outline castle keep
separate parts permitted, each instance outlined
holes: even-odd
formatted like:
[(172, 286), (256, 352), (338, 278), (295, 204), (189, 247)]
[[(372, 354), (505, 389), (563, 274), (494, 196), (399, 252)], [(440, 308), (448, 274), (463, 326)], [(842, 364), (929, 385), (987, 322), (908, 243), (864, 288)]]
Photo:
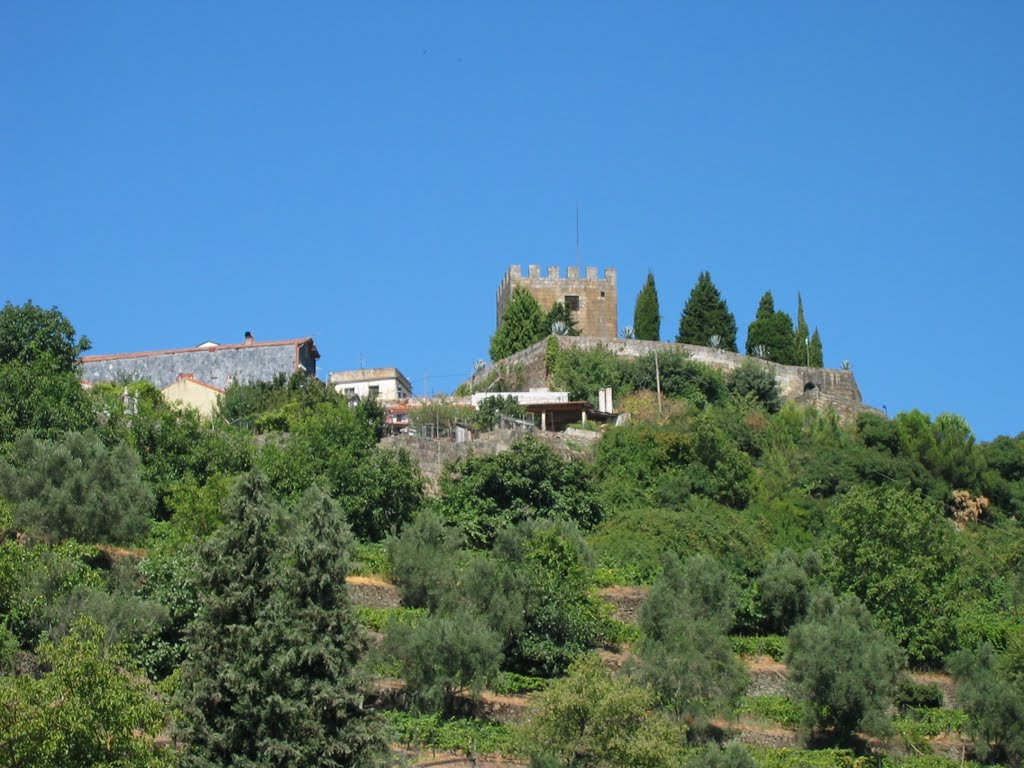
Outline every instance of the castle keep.
[(545, 313), (549, 312), (556, 303), (564, 302), (571, 311), (581, 335), (587, 337), (616, 338), (618, 334), (616, 272), (613, 268), (605, 268), (603, 277), (599, 277), (597, 267), (587, 266), (581, 278), (578, 267), (568, 266), (566, 277), (561, 276), (560, 268), (556, 266), (549, 267), (545, 276), (538, 265), (529, 265), (527, 277), (523, 275), (520, 265), (511, 265), (503, 279), (497, 292), (497, 325), (500, 325), (514, 287), (520, 286), (528, 290), (538, 302)]

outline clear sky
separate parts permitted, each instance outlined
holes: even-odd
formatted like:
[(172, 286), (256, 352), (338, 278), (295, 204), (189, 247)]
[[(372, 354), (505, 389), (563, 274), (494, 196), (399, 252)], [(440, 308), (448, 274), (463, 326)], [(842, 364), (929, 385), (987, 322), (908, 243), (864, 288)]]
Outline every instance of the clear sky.
[(618, 268), (620, 327), (632, 323), (633, 303), (649, 268), (655, 273), (663, 316), (662, 337), (674, 338), (682, 306), (700, 271), (707, 268), (738, 319), (740, 344), (765, 289), (791, 314), (801, 291), (809, 323), (820, 328), (828, 367), (850, 359), (866, 402), (889, 410), (953, 411), (966, 417), (980, 439), (1024, 431), (1021, 291), (1024, 274), (1024, 2), (980, 2), (477, 2), (7, 2), (0, 4), (0, 299), (60, 307), (100, 354), (240, 341), (247, 329), (259, 340), (313, 335), (321, 352), (320, 371), (396, 364), (422, 394), (452, 390), (487, 353), (497, 285), (509, 264), (576, 265), (576, 209), (581, 218), (581, 265)]

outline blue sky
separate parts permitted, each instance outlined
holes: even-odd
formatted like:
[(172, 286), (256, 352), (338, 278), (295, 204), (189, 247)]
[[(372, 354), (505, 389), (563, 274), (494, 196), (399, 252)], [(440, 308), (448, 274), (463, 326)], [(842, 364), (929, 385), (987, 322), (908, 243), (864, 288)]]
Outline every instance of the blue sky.
[(0, 5), (0, 300), (59, 306), (101, 354), (240, 340), (247, 329), (262, 340), (313, 335), (322, 353), (321, 371), (397, 364), (421, 393), (452, 390), (487, 353), (497, 285), (509, 264), (576, 265), (576, 209), (581, 219), (581, 265), (618, 268), (620, 327), (631, 323), (634, 299), (649, 268), (658, 280), (665, 338), (674, 338), (680, 311), (701, 269), (709, 270), (744, 332), (765, 289), (791, 314), (801, 291), (809, 323), (821, 329), (827, 366), (851, 360), (866, 401), (889, 411), (959, 412), (982, 440), (1023, 431), (1020, 293), (1024, 277), (1024, 4), (1018, 2), (814, 2), (528, 3), (91, 3), (7, 2)]

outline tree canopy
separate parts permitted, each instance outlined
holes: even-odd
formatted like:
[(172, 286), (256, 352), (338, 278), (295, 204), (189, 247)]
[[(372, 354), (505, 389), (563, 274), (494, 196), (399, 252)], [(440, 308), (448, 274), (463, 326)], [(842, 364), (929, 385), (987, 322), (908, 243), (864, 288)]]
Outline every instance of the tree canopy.
[(635, 304), (633, 326), (635, 338), (641, 340), (660, 341), (661, 318), (657, 290), (653, 273), (648, 271), (646, 282), (637, 297)]
[(682, 311), (676, 342), (710, 347), (712, 337), (717, 337), (719, 348), (730, 351), (736, 351), (736, 322), (725, 301), (712, 281), (709, 271), (702, 271)]
[(550, 325), (538, 302), (528, 290), (521, 286), (515, 286), (512, 292), (499, 326), (492, 337), (490, 344), (490, 356), (493, 361), (501, 360), (545, 338), (550, 332)]
[(29, 301), (21, 307), (6, 303), (0, 313), (0, 443), (13, 440), (20, 431), (28, 430), (42, 436), (55, 437), (68, 430), (82, 430), (91, 424), (92, 414), (77, 375), (79, 354), (91, 347), (85, 336), (77, 338), (71, 322), (56, 308), (45, 310)]
[(313, 488), (291, 509), (296, 527), (285, 529), (281, 511), (266, 493), (265, 481), (254, 474), (244, 479), (225, 508), (225, 522), (203, 550), (208, 565), (201, 577), (202, 608), (191, 630), (189, 658), (181, 672), (179, 727), (187, 745), (187, 763), (197, 766), (274, 763), (291, 767), (373, 765), (384, 749), (373, 711), (365, 706), (354, 675), (354, 666), (366, 644), (354, 619), (345, 584), (348, 535), (336, 506)]
[(834, 599), (831, 594), (823, 593), (818, 595), (805, 621), (795, 627), (790, 634), (790, 650), (787, 658), (791, 680), (804, 706), (803, 722), (807, 728), (829, 728), (840, 739), (848, 738), (858, 731), (885, 733), (888, 729), (887, 712), (891, 705), (898, 675), (905, 663), (904, 656), (897, 646), (874, 626), (871, 616), (855, 595), (843, 595)]
[(774, 362), (791, 365), (803, 364), (803, 350), (797, 355), (792, 318), (787, 313), (776, 310), (771, 292), (767, 291), (761, 298), (755, 319), (749, 326), (746, 341), (746, 354), (755, 355)]

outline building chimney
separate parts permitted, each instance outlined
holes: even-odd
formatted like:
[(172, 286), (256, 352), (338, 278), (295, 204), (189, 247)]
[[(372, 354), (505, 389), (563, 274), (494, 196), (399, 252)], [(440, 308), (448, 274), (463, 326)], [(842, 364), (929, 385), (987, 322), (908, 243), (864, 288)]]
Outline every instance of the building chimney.
[(244, 345), (247, 346), (253, 345), (256, 341), (250, 331), (246, 331), (244, 335)]

